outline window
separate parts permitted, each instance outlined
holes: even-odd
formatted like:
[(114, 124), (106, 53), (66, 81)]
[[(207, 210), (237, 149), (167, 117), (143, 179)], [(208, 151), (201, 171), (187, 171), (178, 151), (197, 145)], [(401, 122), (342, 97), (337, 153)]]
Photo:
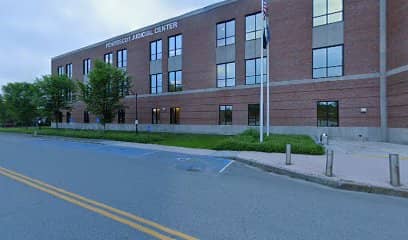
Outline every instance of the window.
[(223, 88), (224, 87), (230, 87), (235, 86), (235, 63), (227, 63), (225, 64), (221, 64), (217, 65), (217, 87)]
[(181, 108), (177, 107), (173, 107), (171, 108), (170, 109), (170, 124), (180, 124), (180, 116)]
[(66, 67), (66, 74), (68, 78), (72, 79), (73, 70), (72, 69), (72, 64), (67, 64)]
[(150, 76), (151, 88), (151, 94), (155, 94), (162, 93), (162, 74), (154, 74)]
[(108, 64), (113, 65), (113, 53), (111, 52), (112, 53), (108, 53), (104, 55), (104, 62)]
[(314, 27), (328, 24), (343, 21), (343, 0), (314, 0), (313, 3), (313, 25)]
[(338, 127), (339, 125), (339, 116), (338, 105), (338, 101), (322, 101), (317, 103), (317, 123), (318, 127)]
[(313, 51), (313, 78), (321, 78), (341, 76), (343, 75), (343, 45), (331, 47), (315, 49)]
[(83, 75), (87, 76), (90, 73), (91, 69), (91, 59), (88, 58), (88, 59), (83, 60)]
[(169, 92), (174, 92), (181, 91), (183, 90), (182, 79), (182, 71), (175, 71), (173, 72), (169, 72)]
[(222, 105), (220, 106), (219, 107), (219, 124), (222, 125), (232, 125), (232, 106), (228, 105)]
[[(246, 83), (247, 85), (260, 84), (261, 82), (261, 58), (258, 58), (254, 59), (246, 60)], [(265, 57), (263, 62), (264, 66), (264, 72), (263, 77), (265, 83), (267, 79), (267, 60)]]
[(83, 122), (85, 123), (89, 123), (90, 122), (89, 113), (88, 111), (84, 111), (83, 116)]
[(70, 123), (71, 121), (71, 112), (67, 112), (66, 115), (66, 123)]
[(120, 49), (117, 53), (117, 67), (126, 71), (127, 67), (127, 50), (125, 49), (121, 50)]
[(259, 126), (260, 124), (260, 105), (258, 104), (249, 104), (248, 107), (248, 125), (251, 126)]
[(57, 117), (56, 115), (56, 120), (58, 123), (62, 123), (63, 121), (63, 113), (60, 111), (59, 111), (56, 113)]
[(235, 44), (235, 20), (232, 20), (230, 21), (217, 24), (217, 47), (224, 46), (232, 44)]
[(247, 16), (246, 17), (246, 40), (252, 40), (257, 39), (262, 37), (263, 21), (262, 13), (259, 13)]
[(59, 77), (60, 76), (61, 76), (65, 74), (64, 69), (64, 67), (63, 66), (59, 66), (57, 69)]
[(162, 59), (162, 40), (156, 40), (158, 41), (151, 42), (150, 45), (150, 60), (153, 61), (154, 61)]
[(182, 35), (179, 35), (175, 36), (169, 37), (169, 57), (177, 56), (182, 55)]
[(152, 111), (152, 124), (160, 124), (160, 108), (153, 108)]
[(125, 80), (124, 83), (123, 81), (119, 87), (120, 92), (119, 93), (120, 96), (128, 96), (129, 94), (129, 87), (128, 80)]
[(125, 122), (125, 110), (121, 109), (120, 111), (119, 109), (118, 116), (118, 124), (124, 124)]

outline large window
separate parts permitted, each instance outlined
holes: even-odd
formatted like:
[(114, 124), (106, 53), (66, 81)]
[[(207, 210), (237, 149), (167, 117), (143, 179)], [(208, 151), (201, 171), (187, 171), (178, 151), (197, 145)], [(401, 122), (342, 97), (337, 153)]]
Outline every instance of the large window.
[(170, 109), (170, 124), (180, 124), (180, 116), (181, 108), (179, 107), (173, 107), (171, 108)]
[(226, 64), (221, 64), (217, 65), (217, 87), (223, 88), (224, 87), (230, 87), (235, 86), (235, 63), (224, 63)]
[(67, 112), (66, 115), (66, 123), (71, 123), (71, 112)]
[(151, 86), (151, 94), (155, 94), (162, 93), (162, 74), (154, 74), (150, 76)]
[(153, 108), (152, 111), (152, 124), (160, 124), (160, 108)]
[(162, 59), (162, 40), (158, 40), (150, 43), (150, 60), (153, 61), (159, 60)]
[(104, 62), (108, 64), (113, 65), (113, 53), (111, 52), (112, 53), (108, 53), (104, 55)]
[(251, 126), (259, 126), (260, 122), (260, 105), (258, 104), (249, 104), (248, 107), (248, 125)]
[(88, 59), (83, 60), (83, 75), (87, 76), (90, 73), (91, 69), (91, 59), (88, 58)]
[[(246, 83), (247, 85), (260, 84), (261, 82), (261, 58), (258, 58), (254, 59), (246, 60)], [(263, 59), (264, 69), (263, 78), (264, 82), (266, 82), (267, 74), (267, 59), (265, 58)]]
[(247, 16), (246, 17), (246, 40), (252, 40), (263, 37), (262, 36), (263, 22), (262, 13), (257, 13), (259, 14), (255, 14)]
[(59, 66), (57, 69), (59, 77), (60, 76), (61, 76), (65, 74), (64, 69), (64, 67), (63, 66)]
[(219, 107), (219, 124), (222, 125), (232, 125), (232, 106), (230, 105), (222, 105), (220, 106)]
[(121, 50), (120, 49), (117, 53), (117, 67), (121, 69), (126, 70), (127, 68), (127, 59), (128, 61), (127, 50), (125, 49)]
[(73, 69), (72, 71), (73, 67), (72, 69), (72, 64), (67, 64), (66, 67), (66, 74), (68, 78), (72, 79)]
[(343, 21), (343, 0), (314, 0), (313, 3), (313, 26), (318, 26)]
[(313, 78), (321, 78), (341, 76), (343, 75), (343, 45), (331, 47), (315, 49), (313, 51)]
[(229, 45), (235, 43), (235, 20), (232, 20), (230, 21), (217, 24), (217, 47)]
[(183, 90), (182, 79), (182, 71), (172, 71), (174, 72), (169, 72), (169, 87), (168, 91), (170, 92), (174, 92), (181, 91)]
[(338, 127), (339, 125), (339, 118), (338, 101), (321, 101), (317, 103), (317, 126), (320, 127)]
[(182, 47), (183, 43), (182, 35), (179, 35), (175, 36), (169, 37), (169, 57), (177, 56), (182, 55)]
[(124, 124), (125, 122), (125, 110), (121, 109), (120, 111), (119, 109), (118, 116), (118, 124)]

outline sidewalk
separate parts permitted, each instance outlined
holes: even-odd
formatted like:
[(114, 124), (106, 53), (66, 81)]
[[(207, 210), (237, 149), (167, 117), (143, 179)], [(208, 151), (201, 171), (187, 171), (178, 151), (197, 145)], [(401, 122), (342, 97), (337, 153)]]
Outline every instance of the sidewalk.
[[(326, 160), (326, 156), (292, 155), (292, 161), (293, 165), (285, 166), (285, 154), (275, 153), (246, 152), (218, 151), (199, 149), (193, 149), (165, 146), (146, 144), (129, 143), (110, 141), (100, 141), (104, 144), (112, 145), (174, 152), (197, 155), (202, 155), (226, 158), (239, 161), (277, 173), (342, 189), (408, 197), (408, 146), (388, 143), (332, 140), (328, 148), (334, 150), (334, 177), (329, 178), (324, 175)], [(400, 154), (401, 187), (394, 187), (389, 184), (389, 170), (388, 153), (395, 153)]]

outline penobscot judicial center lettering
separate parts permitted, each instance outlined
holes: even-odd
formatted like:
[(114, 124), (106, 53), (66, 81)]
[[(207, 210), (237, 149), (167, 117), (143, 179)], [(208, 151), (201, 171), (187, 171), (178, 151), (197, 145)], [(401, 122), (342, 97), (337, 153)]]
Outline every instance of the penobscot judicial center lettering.
[(153, 29), (138, 33), (132, 34), (126, 37), (106, 43), (106, 48), (109, 48), (128, 43), (135, 40), (154, 35), (155, 34), (164, 32), (175, 29), (178, 27), (178, 22), (174, 22), (172, 23), (171, 23), (160, 26), (153, 28)]

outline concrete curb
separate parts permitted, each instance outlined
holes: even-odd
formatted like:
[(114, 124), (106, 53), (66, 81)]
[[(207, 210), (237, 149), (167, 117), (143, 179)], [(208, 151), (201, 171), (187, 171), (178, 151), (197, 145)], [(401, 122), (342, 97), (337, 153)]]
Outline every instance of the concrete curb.
[(276, 174), (288, 176), (293, 178), (307, 181), (334, 188), (351, 191), (370, 193), (401, 197), (408, 198), (408, 189), (402, 188), (389, 188), (371, 185), (342, 179), (330, 178), (322, 175), (318, 175), (302, 173), (285, 169), (281, 167), (263, 164), (252, 160), (235, 157), (233, 160), (244, 163), (248, 165), (256, 167)]

